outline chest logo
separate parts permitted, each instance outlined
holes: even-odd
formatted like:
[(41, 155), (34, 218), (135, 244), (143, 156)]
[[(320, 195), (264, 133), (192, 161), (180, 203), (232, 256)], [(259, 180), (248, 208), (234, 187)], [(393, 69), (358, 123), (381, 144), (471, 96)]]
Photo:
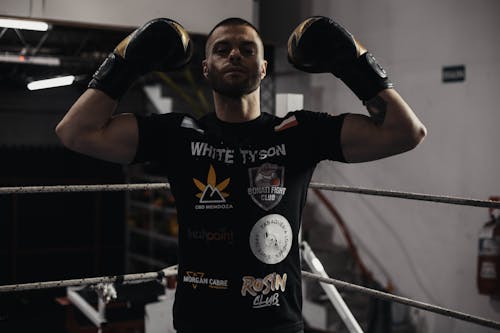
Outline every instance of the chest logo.
[(249, 243), (251, 249), (256, 258), (266, 264), (276, 264), (284, 260), (290, 251), (292, 244), (293, 236), (290, 224), (284, 216), (277, 214), (270, 214), (259, 219), (255, 224), (250, 232)]
[(286, 190), (284, 186), (284, 167), (269, 163), (265, 163), (258, 167), (249, 168), (249, 180), (250, 186), (248, 189), (248, 193), (253, 201), (261, 208), (267, 211), (275, 207), (281, 200)]
[(229, 209), (233, 206), (226, 203), (226, 198), (229, 197), (229, 193), (225, 192), (224, 191), (230, 183), (230, 178), (227, 178), (221, 182), (217, 184), (217, 178), (215, 170), (211, 164), (210, 166), (206, 182), (205, 183), (195, 178), (193, 178), (194, 185), (197, 187), (200, 192), (195, 195), (199, 200), (199, 204), (194, 208), (199, 209)]

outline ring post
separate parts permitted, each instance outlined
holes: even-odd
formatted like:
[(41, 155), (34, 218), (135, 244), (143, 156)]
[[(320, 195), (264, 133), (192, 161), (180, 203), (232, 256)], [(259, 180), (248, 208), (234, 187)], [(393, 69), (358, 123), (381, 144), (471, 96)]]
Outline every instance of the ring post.
[[(363, 333), (362, 329), (354, 317), (334, 285), (320, 282), (320, 284), (346, 326), (350, 333)], [(329, 278), (323, 266), (306, 241), (302, 241), (301, 246), (303, 258), (310, 268), (312, 272), (326, 278)]]

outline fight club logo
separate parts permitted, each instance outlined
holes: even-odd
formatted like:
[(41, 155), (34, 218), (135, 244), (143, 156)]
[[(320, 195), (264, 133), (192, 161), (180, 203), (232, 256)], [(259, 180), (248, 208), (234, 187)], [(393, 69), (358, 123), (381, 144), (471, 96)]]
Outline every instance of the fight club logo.
[(293, 236), (290, 224), (286, 218), (278, 214), (270, 214), (259, 219), (253, 227), (250, 233), (249, 242), (250, 248), (257, 259), (266, 264), (275, 264), (280, 262), (286, 258), (291, 249)]
[(248, 189), (248, 193), (253, 201), (261, 208), (267, 211), (275, 207), (281, 200), (286, 190), (284, 186), (284, 168), (274, 164), (265, 163), (258, 167), (249, 168), (249, 174), (250, 186)]
[(194, 208), (198, 210), (213, 209), (230, 209), (234, 207), (232, 205), (227, 203), (226, 198), (229, 197), (229, 193), (225, 192), (224, 191), (230, 183), (230, 178), (226, 178), (226, 179), (218, 183), (217, 180), (217, 176), (215, 170), (212, 165), (210, 165), (208, 173), (206, 182), (203, 182), (193, 177), (193, 182), (200, 192), (195, 195), (199, 199), (199, 203)]
[(252, 276), (244, 276), (242, 284), (241, 294), (244, 298), (246, 295), (253, 297), (252, 308), (263, 308), (273, 306), (280, 306), (280, 291), (285, 293), (287, 277), (286, 272), (282, 275), (276, 273), (272, 273), (262, 278), (256, 278)]

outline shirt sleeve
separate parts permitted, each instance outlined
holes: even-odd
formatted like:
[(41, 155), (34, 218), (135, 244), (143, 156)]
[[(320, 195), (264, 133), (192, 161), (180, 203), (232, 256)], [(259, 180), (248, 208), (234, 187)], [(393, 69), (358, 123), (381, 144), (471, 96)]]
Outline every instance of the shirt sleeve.
[(145, 116), (136, 115), (138, 126), (138, 145), (135, 157), (133, 163), (154, 162), (164, 162), (169, 155), (173, 144), (172, 144), (178, 130), (180, 121), (182, 117), (178, 114), (172, 113), (168, 113), (168, 114)]
[(347, 114), (333, 115), (327, 113), (302, 110), (296, 112), (296, 116), (301, 128), (303, 134), (306, 139), (307, 145), (313, 158), (318, 162), (322, 160), (328, 160), (346, 162), (342, 149), (341, 142), (341, 133), (344, 120)]

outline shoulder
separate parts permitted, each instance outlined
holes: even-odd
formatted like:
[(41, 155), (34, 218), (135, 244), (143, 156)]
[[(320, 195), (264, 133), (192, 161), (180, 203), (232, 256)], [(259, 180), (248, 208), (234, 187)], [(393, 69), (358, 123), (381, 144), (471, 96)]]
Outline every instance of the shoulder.
[(294, 111), (289, 113), (289, 114), (293, 114), (299, 121), (320, 121), (330, 119), (340, 119), (344, 118), (345, 114), (335, 115), (326, 112), (322, 112), (306, 110), (297, 110), (299, 111)]
[(164, 127), (164, 126), (169, 127), (181, 127), (184, 122), (196, 122), (196, 119), (190, 115), (184, 113), (176, 112), (160, 114), (153, 114), (146, 116), (136, 115), (139, 126)]
[(141, 115), (137, 115), (136, 113), (135, 117), (141, 122), (174, 122), (181, 119), (185, 116), (185, 114), (177, 112), (170, 112), (172, 113), (159, 114)]
[(304, 128), (310, 127), (308, 126), (326, 125), (334, 123), (338, 125), (343, 123), (346, 114), (336, 115), (332, 115), (328, 113), (324, 112), (318, 112), (307, 110), (297, 110), (288, 112), (285, 116), (281, 117), (275, 117), (275, 130), (278, 131), (293, 127)]
[[(208, 125), (216, 123), (217, 119), (216, 118), (215, 112), (209, 112), (201, 117), (197, 120), (195, 120), (199, 125), (204, 127)], [(195, 118), (190, 117), (193, 119)]]
[(191, 130), (200, 131), (200, 127), (197, 123), (197, 120), (193, 117), (187, 114), (178, 112), (172, 112), (174, 113), (158, 114), (154, 114), (147, 116), (136, 116), (139, 135), (142, 139), (145, 137), (152, 137), (156, 138), (160, 137), (165, 138), (170, 138), (175, 137), (185, 132), (186, 129)]

